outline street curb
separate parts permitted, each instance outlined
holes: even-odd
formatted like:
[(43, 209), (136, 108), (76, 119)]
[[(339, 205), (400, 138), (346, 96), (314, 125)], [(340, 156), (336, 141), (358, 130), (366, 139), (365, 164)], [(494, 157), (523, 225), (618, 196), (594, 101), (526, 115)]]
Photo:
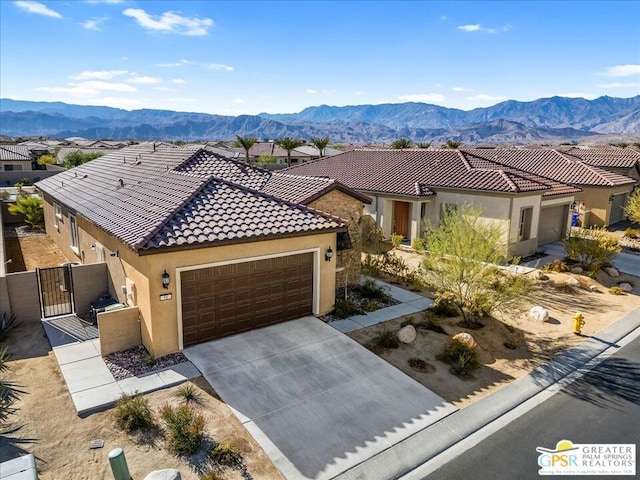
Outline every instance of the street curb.
[(463, 440), (575, 371), (610, 347), (615, 347), (620, 340), (640, 326), (640, 306), (625, 315), (620, 319), (578, 345), (492, 394), (465, 408), (454, 413), (360, 464), (353, 467), (335, 478), (342, 480), (393, 479), (407, 474), (459, 442)]

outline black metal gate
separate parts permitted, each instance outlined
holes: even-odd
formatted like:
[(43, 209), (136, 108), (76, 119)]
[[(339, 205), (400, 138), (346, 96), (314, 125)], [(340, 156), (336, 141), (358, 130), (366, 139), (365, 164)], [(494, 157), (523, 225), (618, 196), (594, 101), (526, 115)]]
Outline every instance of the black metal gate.
[(40, 298), (41, 314), (43, 319), (44, 318), (74, 313), (73, 283), (71, 265), (67, 264), (59, 267), (36, 269)]

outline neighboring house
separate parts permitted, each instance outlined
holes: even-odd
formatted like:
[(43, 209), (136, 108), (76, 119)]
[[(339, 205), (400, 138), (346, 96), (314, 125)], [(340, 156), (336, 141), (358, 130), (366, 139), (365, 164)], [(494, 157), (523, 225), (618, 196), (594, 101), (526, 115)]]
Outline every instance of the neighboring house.
[(67, 147), (62, 147), (58, 152), (56, 156), (57, 164), (64, 166), (67, 155), (74, 153), (79, 152), (87, 154), (97, 153), (102, 154), (106, 154), (105, 149), (97, 148), (89, 148)]
[(18, 145), (0, 144), (0, 171), (32, 171), (32, 158), (26, 145)]
[[(264, 141), (255, 143), (249, 151), (250, 162), (256, 162), (261, 155), (271, 155), (277, 158), (277, 163), (283, 165), (287, 165), (287, 151), (279, 147), (272, 141)], [(303, 163), (319, 158), (319, 154), (316, 147), (305, 145), (291, 150), (291, 161), (292, 165)], [(244, 149), (234, 146), (229, 149), (238, 154), (240, 158), (246, 158), (246, 153)], [(332, 154), (341, 153), (340, 151), (327, 147), (325, 156)]]
[(32, 163), (37, 166), (38, 159), (42, 156), (50, 153), (50, 147), (41, 143), (28, 141), (20, 143), (20, 145), (25, 145), (28, 149), (32, 159)]
[[(623, 208), (635, 184), (634, 179), (589, 164), (583, 160), (555, 150), (503, 149), (484, 150), (474, 149), (464, 149), (460, 151), (467, 157), (472, 156), (490, 160), (502, 165), (523, 170), (561, 182), (579, 187), (582, 191), (576, 194), (576, 204), (577, 210), (580, 214), (581, 225), (587, 227), (594, 226), (598, 227), (611, 225), (624, 219)], [(596, 163), (595, 155), (589, 163)], [(584, 153), (589, 150), (579, 150)], [(604, 150), (601, 155), (606, 155)]]
[[(347, 231), (348, 223), (335, 215), (360, 210), (367, 198), (334, 181), (309, 179), (287, 175), (277, 175), (217, 156), (201, 149), (141, 147), (116, 151), (36, 184), (43, 196), (45, 223), (48, 234), (69, 258), (84, 263), (107, 263), (111, 295), (139, 309), (140, 328), (143, 342), (153, 355), (161, 356), (200, 342), (312, 314), (320, 315), (331, 311), (335, 300), (337, 236)], [(322, 213), (333, 210), (337, 214)]]
[(526, 256), (536, 251), (539, 246), (564, 238), (569, 228), (569, 212), (579, 188), (538, 175), (454, 150), (437, 150), (415, 149), (402, 150), (384, 149), (358, 149), (287, 169), (286, 173), (332, 178), (373, 198), (373, 203), (364, 209), (380, 226), (388, 239), (392, 233), (402, 234), (410, 242), (422, 235), (425, 221), (437, 224), (443, 211), (468, 203), (480, 208), (485, 219), (502, 224), (508, 255)]
[[(294, 150), (295, 152), (299, 152), (305, 154), (309, 156), (309, 160), (315, 160), (320, 158), (319, 151), (315, 146), (311, 145), (304, 145)], [(344, 152), (340, 150), (328, 146), (324, 148), (323, 157), (327, 157), (336, 155)]]
[(635, 180), (637, 185), (640, 184), (640, 152), (632, 148), (620, 148), (610, 147), (608, 148), (574, 148), (563, 152), (565, 155), (576, 158), (589, 165), (596, 167), (621, 175), (629, 177)]

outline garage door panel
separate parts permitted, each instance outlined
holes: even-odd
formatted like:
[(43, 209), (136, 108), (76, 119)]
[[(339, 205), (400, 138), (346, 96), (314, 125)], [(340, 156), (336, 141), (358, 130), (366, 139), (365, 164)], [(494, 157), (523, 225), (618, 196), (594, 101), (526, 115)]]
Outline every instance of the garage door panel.
[(561, 240), (564, 236), (568, 219), (568, 211), (566, 205), (558, 205), (560, 206), (547, 207), (541, 209), (538, 232), (538, 240), (539, 246)]

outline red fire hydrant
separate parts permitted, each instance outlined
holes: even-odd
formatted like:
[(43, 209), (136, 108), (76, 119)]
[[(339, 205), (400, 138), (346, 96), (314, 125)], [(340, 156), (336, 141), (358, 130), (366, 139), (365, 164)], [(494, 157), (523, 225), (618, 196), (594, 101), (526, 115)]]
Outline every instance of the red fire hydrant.
[(581, 334), (581, 328), (585, 326), (585, 321), (583, 315), (580, 313), (576, 313), (574, 317), (573, 318), (573, 333), (577, 334)]

